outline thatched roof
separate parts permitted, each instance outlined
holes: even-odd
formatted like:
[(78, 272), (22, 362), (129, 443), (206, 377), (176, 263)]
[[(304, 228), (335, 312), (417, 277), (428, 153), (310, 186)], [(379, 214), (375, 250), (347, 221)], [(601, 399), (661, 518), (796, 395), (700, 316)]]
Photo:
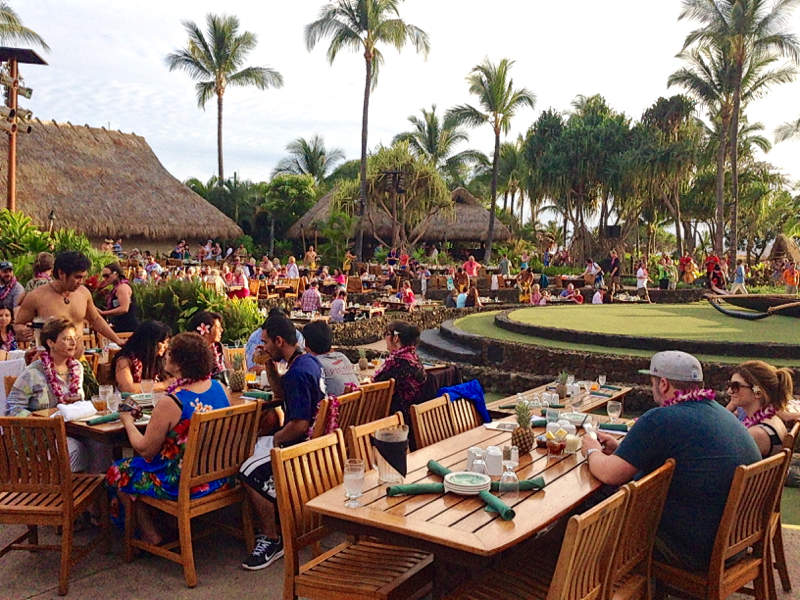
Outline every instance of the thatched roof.
[[(230, 219), (171, 175), (163, 166), (142, 137), (101, 128), (36, 121), (32, 123), (32, 134), (17, 134), (17, 208), (30, 216), (41, 227), (47, 227), (50, 210), (55, 211), (56, 227), (72, 228), (94, 238), (113, 236), (127, 237), (143, 237), (151, 240), (189, 238), (233, 238), (242, 234), (241, 229)], [(5, 198), (7, 166), (4, 159), (0, 159), (0, 197)], [(0, 135), (0, 154), (7, 155), (7, 135)]]
[(795, 263), (800, 262), (800, 249), (793, 239), (783, 234), (779, 234), (774, 242), (770, 253), (769, 260), (782, 260), (784, 257)]
[[(471, 193), (460, 186), (451, 193), (456, 208), (450, 216), (441, 214), (434, 217), (422, 238), (425, 242), (446, 241), (486, 241), (490, 214)], [(307, 236), (330, 216), (334, 191), (325, 195), (288, 230), (288, 238), (299, 239), (303, 230)], [(376, 212), (366, 219), (366, 223), (375, 222), (375, 229), (371, 232), (374, 236), (376, 229), (378, 234), (385, 239), (391, 236), (391, 223), (383, 213)], [(506, 225), (495, 219), (494, 241), (504, 241), (510, 239), (511, 233)]]

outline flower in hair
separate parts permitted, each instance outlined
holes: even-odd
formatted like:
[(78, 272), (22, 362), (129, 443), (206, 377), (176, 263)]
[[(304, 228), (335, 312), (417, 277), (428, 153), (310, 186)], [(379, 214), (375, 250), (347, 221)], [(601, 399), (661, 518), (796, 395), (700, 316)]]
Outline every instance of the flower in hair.
[(205, 323), (201, 323), (196, 328), (197, 332), (201, 335), (205, 335), (209, 334), (211, 330), (211, 326), (209, 324)]

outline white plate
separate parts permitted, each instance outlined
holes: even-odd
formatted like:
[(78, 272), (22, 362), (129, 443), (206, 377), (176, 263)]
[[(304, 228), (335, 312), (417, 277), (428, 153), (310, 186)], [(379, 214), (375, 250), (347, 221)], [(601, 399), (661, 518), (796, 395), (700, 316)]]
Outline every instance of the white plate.
[(489, 423), (485, 423), (484, 427), (491, 430), (504, 431), (512, 432), (517, 427), (516, 423), (508, 422), (494, 421)]
[(582, 422), (590, 420), (586, 413), (579, 413), (573, 412), (571, 413), (562, 413), (559, 415), (559, 419), (565, 419), (575, 426), (581, 426)]
[(446, 492), (455, 493), (455, 494), (468, 496), (477, 495), (482, 491), (486, 491), (490, 489), (490, 484), (484, 488), (478, 489), (472, 489), (454, 488), (445, 483), (444, 488)]
[(480, 491), (487, 485), (491, 485), (491, 480), (489, 476), (485, 474), (464, 471), (460, 472), (453, 472), (445, 475), (444, 482), (449, 486), (462, 489), (470, 489)]

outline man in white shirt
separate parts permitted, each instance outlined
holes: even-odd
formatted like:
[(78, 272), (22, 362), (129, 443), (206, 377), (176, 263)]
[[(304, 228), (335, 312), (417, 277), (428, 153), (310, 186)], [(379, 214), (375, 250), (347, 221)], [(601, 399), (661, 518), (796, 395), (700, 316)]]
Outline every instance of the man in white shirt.
[(647, 283), (649, 280), (648, 272), (646, 267), (646, 263), (642, 260), (639, 264), (636, 273), (637, 291), (637, 295), (644, 300), (649, 303), (651, 302), (647, 288)]

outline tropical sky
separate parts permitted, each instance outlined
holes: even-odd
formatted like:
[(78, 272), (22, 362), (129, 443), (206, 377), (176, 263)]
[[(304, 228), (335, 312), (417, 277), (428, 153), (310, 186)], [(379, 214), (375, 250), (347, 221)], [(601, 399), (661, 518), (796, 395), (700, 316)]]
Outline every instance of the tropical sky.
[[(327, 41), (310, 52), (305, 47), (304, 26), (316, 18), (324, 2), (313, 0), (290, 2), (243, 0), (137, 0), (11, 0), (24, 23), (45, 37), (52, 50), (43, 55), (49, 66), (28, 66), (22, 72), (27, 85), (35, 89), (32, 100), (20, 102), (41, 119), (109, 127), (144, 136), (167, 169), (180, 180), (194, 175), (204, 180), (216, 172), (216, 104), (212, 100), (203, 111), (197, 107), (192, 81), (184, 73), (168, 71), (163, 57), (185, 44), (184, 19), (204, 24), (207, 12), (238, 15), (243, 28), (258, 34), (258, 45), (247, 64), (274, 67), (284, 76), (285, 86), (279, 90), (229, 89), (225, 95), (224, 130), (225, 172), (258, 181), (268, 179), (287, 143), (298, 137), (323, 136), (327, 146), (343, 148), (348, 159), (359, 157), (364, 68), (363, 56), (343, 52), (331, 66), (326, 59)], [(389, 143), (395, 134), (408, 128), (407, 117), (434, 103), (441, 109), (470, 101), (464, 76), (487, 56), (494, 61), (507, 57), (516, 61), (512, 71), (515, 87), (525, 86), (537, 95), (536, 109), (522, 111), (514, 120), (510, 138), (524, 132), (542, 110), (552, 107), (566, 112), (576, 95), (603, 94), (611, 107), (637, 119), (659, 96), (681, 92), (666, 87), (667, 77), (681, 65), (676, 56), (692, 23), (678, 20), (680, 0), (482, 0), (408, 0), (401, 5), (403, 18), (428, 32), (432, 48), (427, 60), (409, 47), (401, 53), (385, 48), (385, 62), (370, 105), (370, 147)], [(800, 81), (778, 87), (746, 110), (750, 120), (763, 122), (770, 140), (777, 125), (800, 117)], [(794, 180), (800, 180), (799, 141), (779, 143), (766, 157)], [(494, 141), (488, 127), (473, 131), (469, 146), (490, 154)], [(800, 33), (800, 10), (792, 18), (790, 28)]]

